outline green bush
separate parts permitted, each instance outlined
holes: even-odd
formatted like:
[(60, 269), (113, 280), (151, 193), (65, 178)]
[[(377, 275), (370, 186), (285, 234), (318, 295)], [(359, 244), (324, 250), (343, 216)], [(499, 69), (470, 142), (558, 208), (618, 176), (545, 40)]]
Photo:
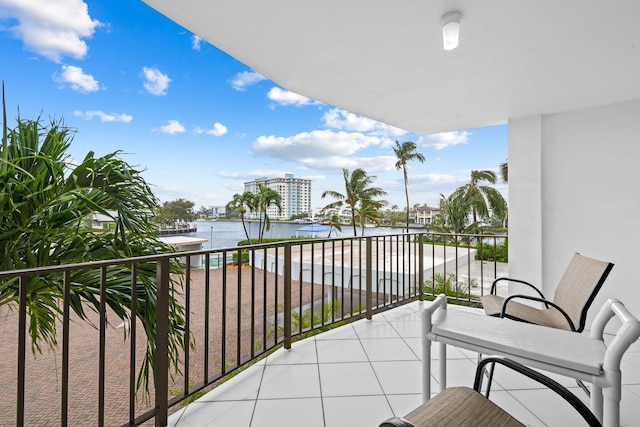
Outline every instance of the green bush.
[(424, 282), (423, 289), (425, 293), (438, 295), (443, 293), (450, 297), (461, 299), (465, 299), (469, 298), (469, 286), (475, 284), (475, 279), (471, 279), (470, 281), (458, 281), (455, 273), (449, 273), (446, 277), (440, 273), (436, 273), (433, 280), (429, 279)]
[(249, 263), (249, 251), (241, 251), (240, 254), (240, 262), (239, 264), (238, 256), (238, 252), (233, 252), (232, 257), (233, 263), (237, 265), (240, 264), (244, 265), (248, 265)]
[(476, 247), (477, 247), (477, 252), (475, 258), (477, 260), (493, 261), (502, 262), (508, 262), (508, 241), (506, 238), (503, 243), (496, 246), (484, 244), (482, 246), (479, 241)]

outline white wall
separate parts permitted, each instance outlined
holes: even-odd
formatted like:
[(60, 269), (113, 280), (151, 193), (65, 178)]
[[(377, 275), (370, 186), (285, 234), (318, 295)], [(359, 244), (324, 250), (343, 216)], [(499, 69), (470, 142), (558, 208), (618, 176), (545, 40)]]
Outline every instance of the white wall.
[[(536, 285), (542, 283), (542, 243), (541, 176), (542, 172), (541, 157), (541, 116), (535, 116), (509, 122), (509, 225), (509, 277), (520, 278)], [(512, 285), (510, 292), (515, 293), (520, 285)]]
[(509, 120), (509, 191), (510, 209), (509, 240), (510, 276), (534, 280), (541, 279), (543, 293), (550, 297), (573, 252), (611, 262), (615, 265), (590, 311), (589, 323), (606, 298), (615, 297), (623, 301), (636, 316), (640, 315), (640, 100), (557, 114)]

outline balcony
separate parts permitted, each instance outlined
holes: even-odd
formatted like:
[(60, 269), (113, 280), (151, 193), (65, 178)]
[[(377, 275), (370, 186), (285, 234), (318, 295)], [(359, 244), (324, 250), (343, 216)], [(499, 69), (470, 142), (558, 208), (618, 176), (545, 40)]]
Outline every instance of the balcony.
[[(170, 417), (168, 425), (177, 427), (215, 425), (232, 425), (240, 427), (277, 426), (341, 427), (346, 426), (375, 426), (391, 416), (403, 416), (421, 403), (420, 354), (421, 309), (427, 302), (416, 301), (373, 316), (371, 320), (364, 319), (292, 344), (291, 350), (281, 349)], [(563, 401), (540, 385), (518, 375), (496, 370), (495, 384), (492, 388), (491, 399), (528, 426), (570, 426), (583, 425), (583, 420)], [(623, 358), (623, 393), (621, 407), (621, 425), (629, 426), (637, 424), (637, 409), (640, 404), (640, 343), (635, 342)], [(448, 347), (448, 386), (473, 386), (477, 353)], [(586, 395), (571, 378), (546, 373), (553, 378), (588, 403)], [(478, 309), (450, 305), (449, 310), (474, 310)], [(436, 380), (432, 377), (432, 390), (439, 390)], [(437, 344), (432, 349), (432, 357), (437, 358)]]
[[(168, 415), (170, 425), (194, 425), (220, 417), (231, 417), (236, 425), (280, 425), (288, 423), (329, 426), (348, 424), (345, 417), (354, 417), (355, 425), (373, 425), (394, 414), (401, 415), (419, 402), (419, 312), (424, 300), (444, 291), (460, 303), (473, 306), (495, 278), (507, 273), (506, 263), (476, 260), (476, 252), (496, 255), (506, 237), (483, 235), (454, 235), (419, 233), (339, 239), (318, 239), (72, 265), (0, 273), (0, 283), (15, 282), (21, 297), (12, 311), (2, 306), (0, 329), (0, 415), (8, 424), (115, 425), (165, 425)], [(140, 322), (118, 322), (105, 302), (115, 265), (125, 266), (126, 280), (132, 287), (131, 314), (136, 315), (137, 269), (155, 268), (158, 286), (156, 375), (147, 397), (136, 389), (136, 378), (147, 344)], [(59, 346), (35, 358), (30, 357), (26, 298), (32, 278), (43, 277), (63, 287), (68, 298), (60, 306)], [(176, 373), (169, 375), (167, 317), (169, 292), (174, 279), (182, 280), (180, 299), (185, 306), (185, 323), (190, 333)], [(89, 271), (100, 277), (99, 309), (91, 315), (92, 326), (82, 322), (68, 308), (75, 275)], [(528, 395), (542, 393), (513, 378), (497, 379), (503, 390), (495, 394), (514, 410), (522, 412), (533, 425), (544, 425), (548, 421), (544, 412), (517, 402), (530, 402)], [(625, 359), (623, 418), (640, 398), (640, 348), (636, 346)], [(450, 351), (452, 384), (471, 382), (475, 354)], [(170, 275), (169, 264), (179, 259), (184, 274)], [(193, 399), (208, 392), (185, 408), (185, 398)]]

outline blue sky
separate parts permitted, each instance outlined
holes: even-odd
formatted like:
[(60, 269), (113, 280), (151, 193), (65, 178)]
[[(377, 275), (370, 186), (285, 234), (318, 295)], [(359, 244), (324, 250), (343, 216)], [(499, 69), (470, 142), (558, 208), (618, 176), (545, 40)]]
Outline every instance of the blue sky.
[[(0, 0), (0, 77), (5, 83), (9, 127), (13, 126), (19, 110), (22, 118), (64, 119), (65, 124), (77, 130), (71, 149), (72, 157), (82, 158), (89, 150), (101, 155), (122, 149), (124, 160), (145, 169), (144, 176), (161, 202), (183, 198), (196, 202), (196, 207), (225, 205), (235, 193), (243, 192), (243, 183), (259, 177), (283, 177), (285, 173), (312, 180), (312, 207), (321, 207), (332, 201), (319, 198), (324, 190), (344, 191), (341, 168), (362, 168), (377, 178), (375, 185), (385, 189), (390, 205), (405, 206), (402, 172), (395, 170), (394, 141), (415, 141), (427, 161), (409, 164), (410, 203), (437, 205), (440, 192), (446, 195), (468, 181), (471, 169), (495, 169), (507, 158), (507, 125), (430, 135), (416, 135), (287, 91), (137, 0), (82, 1), (78, 0)], [(506, 198), (506, 185), (496, 185)]]

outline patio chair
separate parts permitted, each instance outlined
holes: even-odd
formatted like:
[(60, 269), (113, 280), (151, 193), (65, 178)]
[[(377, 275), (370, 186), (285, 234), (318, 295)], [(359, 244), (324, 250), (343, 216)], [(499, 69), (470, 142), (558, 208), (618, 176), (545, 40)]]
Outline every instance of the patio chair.
[(489, 426), (523, 426), (525, 425), (488, 399), (491, 386), (490, 381), (487, 386), (485, 395), (481, 394), (483, 373), (487, 364), (494, 366), (498, 363), (508, 367), (534, 380), (552, 390), (571, 405), (583, 418), (589, 426), (602, 426), (597, 418), (584, 403), (560, 384), (544, 375), (510, 359), (493, 356), (483, 359), (478, 365), (475, 376), (474, 388), (462, 387), (454, 387), (446, 389), (402, 418), (398, 417), (391, 418), (383, 422), (379, 427), (424, 427), (455, 426), (466, 427)]
[[(486, 315), (504, 317), (550, 327), (578, 332), (582, 332), (585, 326), (588, 310), (612, 268), (614, 264), (594, 259), (575, 253), (558, 284), (552, 301), (547, 300), (540, 290), (526, 281), (504, 277), (496, 279), (491, 286), (490, 294), (480, 297)], [(504, 298), (497, 295), (497, 284), (501, 281), (506, 281), (520, 283), (528, 286), (535, 290), (539, 296), (534, 296), (518, 294)], [(526, 304), (518, 303), (515, 299), (543, 302), (543, 307), (539, 309)]]

